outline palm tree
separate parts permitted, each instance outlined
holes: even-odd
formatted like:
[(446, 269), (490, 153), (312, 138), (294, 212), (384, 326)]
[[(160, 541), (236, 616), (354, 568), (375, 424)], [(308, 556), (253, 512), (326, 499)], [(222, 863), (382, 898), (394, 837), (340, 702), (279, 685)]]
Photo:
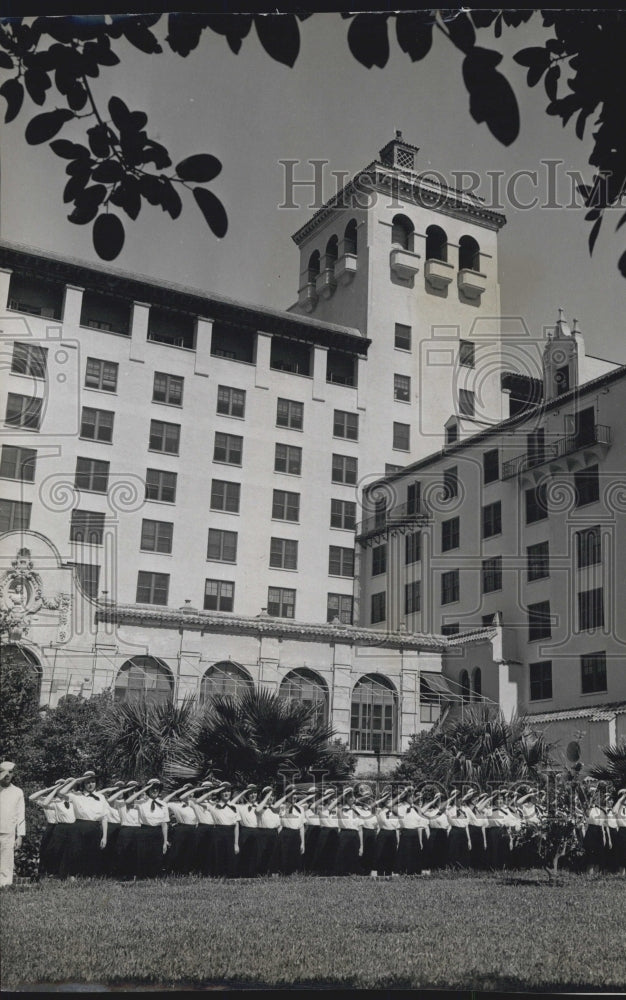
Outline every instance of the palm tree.
[(603, 751), (606, 761), (593, 767), (590, 772), (592, 777), (611, 783), (614, 787), (616, 791), (626, 787), (626, 738), (614, 745), (609, 745), (603, 748)]
[(250, 781), (261, 784), (275, 781), (281, 773), (300, 772), (302, 778), (313, 770), (324, 771), (329, 756), (333, 752), (329, 744), (334, 735), (332, 726), (319, 722), (317, 705), (308, 706), (274, 695), (263, 689), (250, 689), (237, 696), (215, 696), (177, 740), (165, 768), (165, 774), (175, 779), (197, 780), (210, 771), (235, 783), (244, 784)]
[(103, 720), (103, 728), (108, 749), (109, 770), (113, 773), (119, 773), (122, 777), (142, 780), (161, 774), (173, 745), (188, 732), (197, 709), (194, 697), (186, 697), (179, 705), (169, 701), (159, 704), (151, 703), (141, 699), (113, 704)]

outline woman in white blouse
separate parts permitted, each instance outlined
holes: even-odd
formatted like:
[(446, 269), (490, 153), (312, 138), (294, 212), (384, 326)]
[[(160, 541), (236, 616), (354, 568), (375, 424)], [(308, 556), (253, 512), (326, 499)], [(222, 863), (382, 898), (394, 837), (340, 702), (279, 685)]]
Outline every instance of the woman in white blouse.
[(188, 800), (181, 800), (181, 795), (193, 787), (191, 783), (187, 783), (163, 797), (163, 801), (168, 807), (170, 819), (169, 835), (170, 846), (166, 858), (166, 866), (169, 873), (176, 875), (189, 875), (194, 871), (196, 863), (196, 832), (198, 824), (198, 820), (195, 812)]
[(304, 867), (305, 841), (305, 815), (304, 806), (297, 801), (297, 795), (294, 786), (288, 786), (285, 795), (274, 804), (279, 810), (281, 825), (278, 841), (278, 865), (280, 873), (284, 875), (291, 875), (302, 871)]
[(39, 806), (42, 810), (46, 819), (46, 825), (41, 838), (39, 850), (39, 862), (38, 873), (40, 878), (46, 876), (53, 876), (57, 874), (58, 860), (54, 845), (57, 821), (54, 800), (57, 791), (64, 783), (64, 779), (59, 779), (54, 785), (39, 790), (29, 795), (29, 800)]
[(239, 877), (255, 877), (258, 872), (259, 843), (257, 810), (258, 798), (258, 786), (250, 783), (247, 787), (231, 798), (231, 804), (237, 806), (239, 817), (239, 852), (238, 871)]
[(208, 797), (208, 807), (213, 817), (213, 872), (216, 877), (236, 877), (237, 869), (239, 850), (239, 813), (237, 807), (230, 803), (232, 788), (230, 782), (224, 782)]
[(363, 852), (361, 858), (361, 873), (373, 876), (376, 874), (376, 845), (379, 826), (375, 810), (375, 804), (372, 790), (367, 785), (363, 784), (357, 789), (360, 794), (355, 800), (353, 808), (360, 821), (363, 846)]
[(337, 808), (338, 830), (338, 844), (335, 859), (334, 874), (339, 875), (353, 875), (361, 873), (361, 861), (363, 854), (363, 836), (362, 821), (355, 807), (355, 796), (353, 787), (347, 787), (342, 795), (343, 801), (339, 803)]
[(392, 793), (389, 789), (376, 803), (376, 812), (379, 828), (377, 836), (377, 846), (375, 868), (379, 876), (384, 875), (390, 876), (397, 873), (396, 868), (397, 848), (398, 850), (400, 823), (396, 807), (402, 793), (392, 798)]
[(612, 833), (613, 841), (614, 863), (614, 870), (623, 877), (626, 873), (626, 787), (618, 790), (616, 799), (611, 809), (611, 814), (615, 820), (616, 830)]
[(275, 806), (275, 797), (273, 787), (268, 785), (261, 790), (261, 798), (257, 806), (258, 834), (259, 841), (258, 866), (258, 875), (274, 874), (278, 873), (278, 839), (281, 822), (279, 811)]
[(96, 776), (94, 771), (87, 771), (82, 776), (71, 779), (64, 787), (64, 793), (73, 805), (75, 816), (75, 822), (72, 829), (73, 847), (71, 865), (71, 874), (86, 877), (101, 876), (103, 872), (103, 852), (106, 842), (103, 822), (107, 811), (105, 798), (96, 791)]
[(140, 825), (137, 835), (138, 878), (153, 878), (161, 874), (164, 868), (166, 854), (168, 847), (168, 835), (169, 813), (168, 807), (159, 797), (162, 787), (161, 779), (153, 778), (141, 789), (129, 797), (128, 804), (136, 801)]
[(141, 825), (136, 800), (130, 803), (130, 796), (135, 794), (138, 787), (138, 781), (127, 781), (125, 786), (109, 796), (109, 805), (116, 809), (120, 816), (120, 827), (115, 844), (115, 856), (114, 869), (117, 876), (123, 881), (130, 881), (137, 877), (139, 865), (138, 852), (138, 833)]

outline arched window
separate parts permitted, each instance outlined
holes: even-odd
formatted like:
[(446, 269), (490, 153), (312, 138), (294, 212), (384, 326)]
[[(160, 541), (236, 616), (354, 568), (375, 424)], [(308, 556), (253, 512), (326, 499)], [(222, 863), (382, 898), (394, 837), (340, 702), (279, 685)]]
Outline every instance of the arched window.
[(413, 251), (414, 226), (410, 219), (403, 215), (396, 215), (392, 221), (392, 245), (399, 246), (403, 249), (409, 251)]
[(461, 691), (461, 697), (463, 702), (469, 702), (471, 695), (469, 674), (467, 670), (462, 670), (459, 679)]
[(155, 704), (165, 704), (173, 698), (174, 688), (174, 679), (171, 671), (162, 661), (150, 656), (134, 656), (123, 664), (117, 675), (114, 691), (114, 701), (119, 702), (136, 701), (140, 700)]
[(320, 274), (320, 256), (319, 251), (315, 250), (310, 256), (308, 266), (308, 282), (315, 282), (316, 277)]
[(252, 679), (246, 670), (232, 661), (223, 661), (212, 665), (205, 672), (202, 678), (200, 689), (200, 704), (204, 703), (216, 696), (228, 695), (236, 697), (248, 690), (253, 690), (254, 686)]
[(459, 269), (467, 269), (480, 272), (480, 248), (478, 243), (472, 236), (462, 236), (459, 242)]
[(397, 694), (393, 685), (387, 678), (378, 674), (371, 674), (363, 677), (358, 681), (353, 690), (351, 704), (351, 749), (358, 751), (372, 751), (379, 750), (383, 753), (395, 752), (397, 745)]
[(14, 643), (10, 643), (5, 645), (3, 643), (1, 654), (3, 660), (7, 663), (10, 658), (22, 665), (24, 669), (29, 669), (33, 670), (37, 678), (36, 697), (39, 703), (41, 696), (41, 687), (43, 670), (39, 661), (32, 651), (26, 647)]
[(426, 260), (435, 260), (443, 262), (447, 262), (447, 236), (444, 230), (440, 227), (436, 225), (430, 225), (426, 231)]
[(352, 219), (347, 225), (344, 234), (344, 252), (346, 253), (357, 254), (357, 223), (355, 219)]
[(337, 236), (332, 236), (328, 241), (326, 247), (324, 261), (324, 265), (325, 269), (333, 270), (338, 257), (338, 240)]
[(482, 697), (482, 672), (480, 667), (476, 667), (473, 672), (472, 677), (473, 700), (480, 701)]
[(327, 723), (329, 702), (328, 689), (326, 683), (317, 673), (304, 668), (292, 670), (285, 676), (280, 685), (279, 696), (316, 709), (316, 722), (323, 724)]

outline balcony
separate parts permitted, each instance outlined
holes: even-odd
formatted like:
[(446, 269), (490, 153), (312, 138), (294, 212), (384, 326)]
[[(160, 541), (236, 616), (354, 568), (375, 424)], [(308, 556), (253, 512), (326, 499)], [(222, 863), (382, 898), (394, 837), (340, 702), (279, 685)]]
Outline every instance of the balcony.
[(392, 531), (399, 531), (406, 533), (431, 520), (430, 512), (423, 503), (417, 505), (405, 503), (397, 506), (388, 511), (377, 512), (359, 522), (356, 527), (356, 540), (363, 544), (369, 540), (378, 536), (383, 536)]
[(148, 331), (148, 341), (191, 350), (195, 349), (195, 321), (193, 317), (187, 315), (156, 307), (151, 307)]
[(412, 279), (419, 271), (419, 265), (420, 255), (404, 249), (400, 247), (393, 247), (390, 253), (390, 265), (391, 269), (397, 277), (406, 280)]
[(338, 282), (343, 285), (347, 285), (352, 281), (357, 270), (357, 257), (355, 253), (346, 252), (343, 256), (338, 259), (335, 265), (335, 276)]
[(454, 270), (454, 265), (440, 260), (430, 259), (425, 262), (424, 274), (427, 284), (434, 289), (439, 290), (445, 290), (452, 281)]
[(458, 275), (458, 286), (460, 291), (469, 299), (479, 299), (484, 292), (487, 286), (487, 278), (485, 274), (472, 269), (461, 269)]
[(324, 268), (316, 278), (315, 285), (315, 289), (318, 296), (327, 299), (332, 296), (336, 288), (337, 282), (335, 277), (333, 268)]
[(592, 427), (586, 428), (584, 433), (574, 433), (560, 438), (544, 446), (540, 453), (525, 453), (503, 463), (502, 470), (502, 479), (512, 478), (532, 469), (552, 462), (590, 447), (601, 446), (608, 448), (611, 443), (611, 428), (605, 425), (597, 424)]
[(318, 300), (318, 296), (315, 287), (315, 281), (308, 281), (299, 291), (298, 304), (307, 312), (312, 312), (317, 304)]
[(10, 280), (8, 303), (9, 310), (49, 319), (61, 320), (63, 315), (65, 286), (59, 283), (36, 280), (32, 278), (13, 273)]

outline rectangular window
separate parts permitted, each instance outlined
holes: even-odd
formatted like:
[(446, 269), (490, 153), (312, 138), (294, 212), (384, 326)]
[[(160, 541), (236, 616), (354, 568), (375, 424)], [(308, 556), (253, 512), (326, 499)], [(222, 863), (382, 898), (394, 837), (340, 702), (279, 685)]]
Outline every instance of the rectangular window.
[(409, 376), (398, 374), (394, 374), (394, 398), (397, 400), (409, 402), (410, 400), (411, 380)]
[(475, 396), (474, 392), (466, 389), (459, 389), (459, 414), (465, 416), (474, 417), (475, 413)]
[(37, 451), (33, 449), (17, 447), (3, 444), (0, 462), (0, 477), (8, 478), (28, 482), (33, 482), (35, 477)]
[(216, 432), (215, 435), (213, 461), (234, 465), (241, 466), (242, 462), (243, 437), (239, 436)]
[(168, 554), (172, 552), (173, 530), (173, 523), (146, 519), (143, 519), (142, 526), (140, 548), (142, 550)]
[(279, 490), (273, 490), (272, 519), (286, 520), (296, 522), (299, 520), (300, 501), (300, 494), (298, 493)]
[(331, 622), (338, 618), (341, 623), (348, 625), (352, 624), (353, 612), (353, 596), (334, 593), (327, 593), (327, 622)]
[(526, 522), (528, 524), (537, 522), (548, 517), (546, 485), (542, 483), (536, 487), (532, 487), (525, 490), (525, 500)]
[(583, 694), (607, 691), (606, 653), (603, 651), (581, 656), (581, 689)]
[(450, 636), (459, 634), (460, 627), (458, 622), (446, 622), (445, 624), (442, 620), (441, 631), (442, 636)]
[(576, 493), (576, 507), (580, 507), (595, 502), (599, 501), (599, 468), (597, 464), (574, 473), (574, 482)]
[(106, 493), (108, 488), (109, 465), (111, 463), (88, 458), (78, 457), (76, 462), (75, 485), (77, 489), (102, 493)]
[(459, 365), (474, 368), (475, 366), (475, 343), (467, 340), (460, 340), (459, 353)]
[(446, 502), (458, 496), (458, 470), (456, 466), (444, 470), (443, 475), (443, 498)]
[(419, 580), (405, 584), (405, 614), (412, 614), (421, 610), (421, 581)]
[(413, 515), (419, 513), (421, 508), (421, 483), (418, 481), (410, 482), (407, 488), (407, 515)]
[(207, 560), (236, 563), (237, 545), (237, 532), (210, 528), (208, 535)]
[(371, 595), (370, 622), (372, 624), (378, 623), (385, 620), (386, 616), (386, 592), (382, 591)]
[(394, 341), (395, 347), (399, 349), (410, 351), (411, 349), (412, 331), (411, 327), (403, 324), (395, 323)]
[(342, 483), (348, 485), (355, 485), (357, 481), (357, 458), (349, 456), (334, 454), (332, 456), (332, 483)]
[(601, 563), (602, 559), (602, 542), (600, 525), (595, 525), (587, 529), (576, 532), (577, 568), (583, 568)]
[(528, 636), (529, 642), (551, 637), (551, 626), (550, 601), (542, 601), (528, 605)]
[(328, 573), (333, 576), (354, 577), (354, 549), (335, 546), (329, 546), (329, 556)]
[(103, 513), (74, 509), (71, 514), (70, 540), (81, 543), (102, 545), (103, 541), (105, 514)]
[(372, 548), (372, 577), (386, 572), (387, 558), (387, 545), (385, 543)]
[(501, 534), (502, 529), (501, 516), (501, 502), (497, 501), (482, 507), (482, 538), (489, 538)]
[(295, 603), (296, 591), (292, 589), (273, 587), (268, 587), (268, 613), (270, 616), (294, 619), (295, 615)]
[(17, 530), (26, 530), (30, 528), (30, 524), (32, 504), (19, 501), (0, 499), (0, 533)]
[(530, 692), (530, 700), (533, 701), (552, 699), (552, 661), (541, 661), (529, 664)]
[(358, 414), (354, 414), (346, 411), (334, 410), (333, 431), (333, 436), (358, 441)]
[(240, 505), (240, 493), (241, 487), (239, 483), (213, 479), (211, 487), (211, 496), (210, 505), (211, 509), (234, 513), (239, 513)]
[(441, 544), (442, 552), (448, 551), (459, 547), (460, 543), (460, 517), (454, 517), (442, 522), (441, 527)]
[(527, 582), (531, 582), (548, 577), (550, 573), (549, 546), (549, 541), (544, 541), (527, 547)]
[(92, 599), (97, 599), (99, 591), (99, 584), (100, 566), (91, 564), (74, 564), (75, 569), (79, 586), (85, 595)]
[(393, 449), (397, 450), (410, 451), (410, 425), (397, 422), (393, 422)]
[(10, 426), (21, 427), (26, 429), (39, 430), (41, 420), (42, 406), (42, 399), (8, 392), (5, 423)]
[(205, 579), (204, 610), (213, 610), (229, 612), (233, 612), (234, 598), (234, 583), (227, 581), (211, 579)]
[(497, 556), (482, 560), (482, 590), (483, 594), (489, 593), (502, 590), (502, 556)]
[(405, 536), (405, 563), (408, 565), (416, 562), (420, 560), (421, 539), (421, 531), (416, 531)]
[(245, 406), (246, 392), (236, 388), (218, 385), (217, 408), (217, 413), (236, 417), (243, 418), (245, 414)]
[(483, 482), (485, 485), (498, 480), (500, 475), (499, 470), (499, 452), (497, 448), (491, 449), (483, 453)]
[(147, 469), (146, 476), (146, 492), (145, 496), (147, 500), (154, 500), (171, 503), (174, 503), (176, 499), (177, 473), (154, 469)]
[(445, 439), (446, 445), (451, 445), (455, 443), (458, 439), (458, 426), (455, 422), (447, 425), (445, 429)]
[(356, 502), (331, 499), (331, 505), (330, 526), (334, 528), (339, 528), (349, 530), (354, 530), (356, 525)]
[(169, 578), (169, 574), (165, 574), (152, 572), (138, 571), (138, 578), (136, 599), (137, 603), (160, 605), (166, 605), (168, 600)]
[(118, 369), (117, 363), (95, 358), (87, 358), (86, 366), (85, 385), (86, 387), (114, 393), (117, 391)]
[(153, 391), (153, 402), (158, 402), (176, 406), (182, 407), (184, 378), (161, 372), (155, 372), (154, 376)]
[(302, 450), (300, 447), (276, 443), (275, 448), (275, 458), (274, 471), (286, 473), (293, 475), (301, 475)]
[(178, 455), (179, 452), (180, 438), (180, 425), (155, 420), (151, 420), (149, 440), (149, 450)]
[(82, 409), (80, 437), (108, 443), (112, 442), (114, 416), (114, 412), (84, 407)]
[(459, 601), (460, 597), (460, 589), (459, 570), (457, 569), (441, 573), (441, 604), (443, 605)]
[(22, 374), (41, 379), (45, 379), (47, 371), (47, 350), (39, 345), (15, 342), (13, 346), (13, 350), (11, 368), (11, 372), (15, 374)]
[(278, 398), (277, 403), (277, 415), (276, 422), (278, 426), (299, 430), (303, 429), (303, 403), (283, 398)]
[(294, 540), (272, 537), (270, 544), (270, 567), (296, 570), (298, 558), (298, 542)]
[(584, 591), (578, 593), (578, 615), (579, 631), (583, 631), (601, 627), (604, 625), (603, 588), (596, 588)]

